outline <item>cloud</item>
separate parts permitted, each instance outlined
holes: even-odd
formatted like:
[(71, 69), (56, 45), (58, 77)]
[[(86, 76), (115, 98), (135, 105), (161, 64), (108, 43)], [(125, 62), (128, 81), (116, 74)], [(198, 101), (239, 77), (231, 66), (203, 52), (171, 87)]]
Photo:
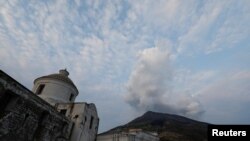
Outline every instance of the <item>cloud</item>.
[(173, 91), (173, 80), (174, 78), (173, 73), (174, 71), (171, 65), (172, 61), (170, 57), (172, 53), (167, 49), (161, 46), (157, 46), (153, 48), (144, 49), (138, 56), (138, 60), (131, 74), (127, 83), (127, 90), (128, 92), (125, 98), (128, 103), (135, 108), (140, 111), (146, 111), (151, 110), (161, 112), (165, 112), (169, 113), (182, 115), (194, 118), (198, 118), (204, 111), (203, 111), (199, 102), (194, 99), (189, 95), (184, 93), (178, 94)]
[[(212, 26), (217, 20), (223, 7), (223, 3), (222, 2), (218, 3), (208, 2), (207, 3), (203, 5), (204, 6), (200, 8), (201, 13), (197, 13), (196, 18), (193, 22), (193, 24), (189, 27), (187, 32), (179, 37), (180, 47), (179, 45), (178, 51), (181, 52), (186, 48), (193, 48), (197, 46), (202, 46), (204, 43), (206, 38), (203, 38), (209, 35), (210, 35), (208, 31), (212, 29), (213, 28)], [(201, 50), (203, 50), (202, 49), (201, 47), (194, 51)]]
[(245, 14), (249, 12), (249, 3), (245, 1), (237, 2), (239, 1), (207, 1), (200, 6), (197, 10), (200, 12), (195, 13), (195, 16), (193, 16), (192, 24), (188, 27), (186, 32), (178, 37), (179, 46), (178, 47), (178, 52), (187, 54), (194, 54), (203, 52), (203, 53), (207, 54), (224, 50), (225, 48), (232, 47), (237, 47), (239, 43), (244, 42), (248, 37), (246, 33), (248, 33), (250, 28), (246, 25), (249, 23), (249, 14)]
[[(226, 7), (231, 7), (227, 10), (223, 11), (223, 15), (226, 20), (222, 22), (221, 23), (218, 29), (214, 35), (214, 39), (207, 47), (206, 45), (206, 50), (205, 50), (207, 54), (218, 51), (222, 50), (224, 48), (230, 48), (239, 46), (239, 43), (241, 43), (247, 40), (250, 29), (248, 25), (247, 25), (250, 21), (249, 17), (250, 15), (249, 13), (250, 11), (246, 3), (240, 2), (241, 3), (230, 2), (232, 3), (227, 3)], [(243, 13), (247, 13), (248, 14), (243, 14)]]

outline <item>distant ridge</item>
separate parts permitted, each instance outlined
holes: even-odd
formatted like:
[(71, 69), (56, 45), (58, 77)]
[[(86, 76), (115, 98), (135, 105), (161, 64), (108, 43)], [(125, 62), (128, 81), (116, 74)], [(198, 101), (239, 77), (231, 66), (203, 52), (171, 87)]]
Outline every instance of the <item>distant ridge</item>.
[(160, 138), (160, 141), (206, 141), (207, 139), (207, 127), (208, 123), (198, 121), (187, 118), (182, 116), (174, 115), (149, 111), (148, 112), (126, 124), (122, 126), (119, 126), (110, 130), (104, 133), (111, 133), (119, 131), (126, 131), (132, 128), (138, 128), (142, 129), (146, 131), (154, 131), (158, 133)]

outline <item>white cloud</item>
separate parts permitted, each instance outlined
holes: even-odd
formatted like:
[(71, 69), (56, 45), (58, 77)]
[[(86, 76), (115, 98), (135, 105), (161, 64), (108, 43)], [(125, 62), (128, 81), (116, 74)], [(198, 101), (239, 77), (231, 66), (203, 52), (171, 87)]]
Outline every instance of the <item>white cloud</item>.
[(169, 113), (182, 115), (194, 118), (198, 118), (203, 112), (200, 103), (192, 98), (189, 94), (183, 93), (175, 93), (173, 90), (173, 69), (171, 66), (171, 52), (165, 48), (161, 46), (157, 46), (157, 47), (146, 49), (141, 52), (138, 57), (138, 61), (133, 71), (132, 72), (128, 82), (127, 87), (128, 92), (125, 98), (128, 103), (135, 108), (140, 111), (146, 111), (151, 110), (161, 112), (165, 112)]
[(201, 15), (197, 15), (197, 18), (193, 24), (193, 25), (190, 26), (187, 32), (183, 35), (179, 37), (180, 46), (179, 46), (178, 50), (179, 52), (183, 52), (183, 50), (188, 50), (185, 48), (191, 48), (196, 47), (195, 49), (201, 50), (204, 43), (209, 32), (213, 27), (212, 27), (216, 21), (219, 15), (222, 10), (224, 3), (218, 3), (208, 2), (202, 9), (202, 13)]
[(247, 8), (250, 4), (245, 1), (239, 1), (241, 2), (235, 1), (207, 1), (202, 9), (200, 13), (196, 13), (196, 18), (193, 23), (188, 29), (188, 32), (182, 35), (178, 38), (179, 42), (178, 52), (186, 53), (188, 52), (192, 54), (200, 52), (203, 52), (208, 54), (216, 51), (220, 51), (228, 47), (234, 47), (238, 43), (242, 41), (248, 37), (247, 33), (249, 32), (250, 28), (247, 26), (249, 22), (249, 13), (249, 8)]
[[(232, 8), (231, 6), (229, 9), (227, 13), (225, 13), (226, 20), (224, 21), (223, 22), (218, 30), (214, 36), (215, 36), (213, 41), (206, 47), (206, 53), (211, 53), (215, 51), (221, 50), (224, 48), (228, 48), (238, 46), (238, 43), (240, 43), (248, 38), (248, 34), (250, 31), (248, 24), (250, 22), (249, 15), (250, 17), (250, 12), (249, 8), (246, 8), (249, 6), (244, 6), (243, 7), (244, 3), (236, 4), (238, 3), (231, 3), (231, 5), (236, 5)], [(240, 11), (239, 8), (239, 7), (241, 7)], [(247, 14), (242, 14), (245, 13)]]

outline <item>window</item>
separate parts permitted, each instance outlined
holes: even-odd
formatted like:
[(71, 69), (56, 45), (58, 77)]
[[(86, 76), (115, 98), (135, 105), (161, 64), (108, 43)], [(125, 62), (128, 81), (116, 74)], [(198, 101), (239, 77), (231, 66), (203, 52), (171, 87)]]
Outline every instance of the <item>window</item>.
[(75, 119), (78, 118), (79, 115), (75, 115), (74, 117)]
[(39, 94), (37, 95), (41, 94), (45, 86), (45, 84), (43, 84), (39, 85), (39, 87), (37, 89), (36, 94)]
[(91, 129), (93, 125), (93, 121), (94, 117), (92, 115), (91, 117), (89, 129)]
[(72, 101), (74, 97), (74, 95), (75, 94), (71, 93), (69, 100)]
[(29, 116), (29, 115), (30, 114), (26, 113), (23, 121), (22, 126), (24, 126)]
[(67, 110), (65, 109), (61, 109), (60, 112), (61, 114), (66, 115)]

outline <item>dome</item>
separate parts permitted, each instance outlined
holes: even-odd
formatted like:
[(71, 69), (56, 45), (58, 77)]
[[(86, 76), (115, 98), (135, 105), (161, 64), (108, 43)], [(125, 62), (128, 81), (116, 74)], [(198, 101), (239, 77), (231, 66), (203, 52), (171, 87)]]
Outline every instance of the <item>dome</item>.
[(59, 70), (59, 73), (53, 74), (48, 75), (40, 77), (34, 80), (34, 84), (37, 82), (35, 81), (39, 81), (38, 80), (46, 78), (47, 79), (52, 79), (61, 81), (66, 83), (74, 87), (77, 91), (78, 94), (78, 92), (77, 88), (73, 82), (68, 76), (69, 76), (69, 72), (65, 69), (63, 70)]

